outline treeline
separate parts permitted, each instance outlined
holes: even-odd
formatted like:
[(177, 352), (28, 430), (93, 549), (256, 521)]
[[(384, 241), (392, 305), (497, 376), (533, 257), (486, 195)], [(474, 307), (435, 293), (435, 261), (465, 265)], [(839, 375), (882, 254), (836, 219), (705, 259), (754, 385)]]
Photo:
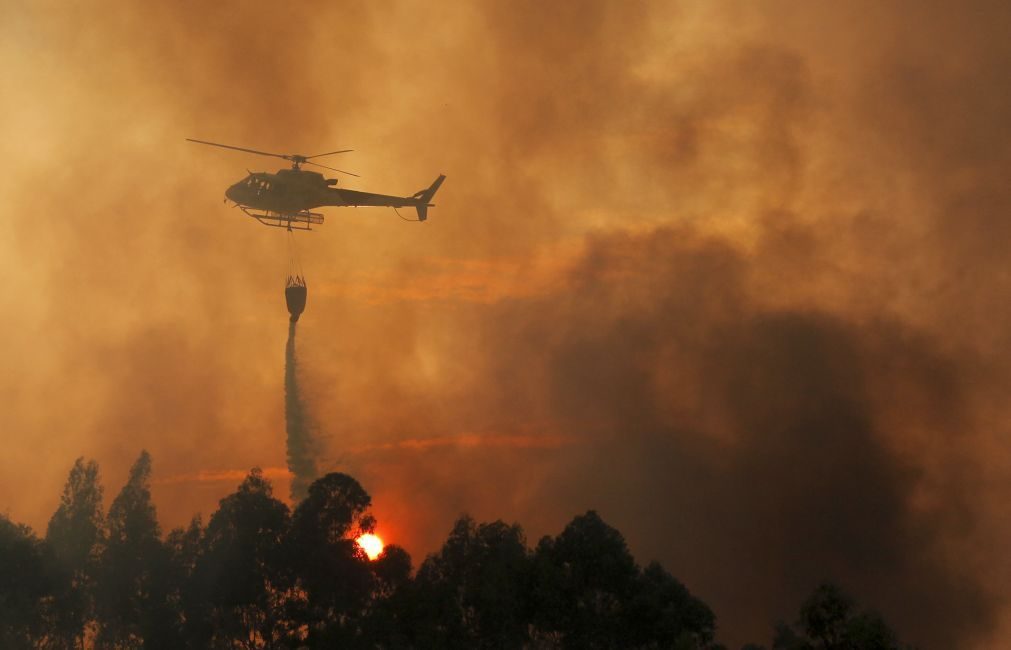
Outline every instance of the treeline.
[[(145, 451), (131, 469), (127, 483), (105, 513), (97, 463), (78, 460), (71, 471), (59, 504), (41, 540), (27, 527), (0, 516), (0, 648), (632, 648), (717, 649), (713, 611), (659, 565), (637, 566), (620, 533), (591, 511), (572, 520), (557, 537), (546, 537), (530, 550), (519, 525), (475, 522), (466, 516), (457, 521), (443, 547), (413, 572), (410, 555), (392, 544), (371, 562), (354, 540), (374, 528), (369, 495), (352, 477), (334, 472), (316, 481), (293, 511), (273, 497), (270, 483), (255, 468), (204, 525), (199, 518), (162, 536), (150, 494), (151, 459)], [(898, 648), (894, 636), (877, 615), (859, 612), (845, 595), (828, 585), (819, 588), (803, 606), (797, 626), (779, 625), (772, 648), (779, 650), (849, 649), (872, 650)]]

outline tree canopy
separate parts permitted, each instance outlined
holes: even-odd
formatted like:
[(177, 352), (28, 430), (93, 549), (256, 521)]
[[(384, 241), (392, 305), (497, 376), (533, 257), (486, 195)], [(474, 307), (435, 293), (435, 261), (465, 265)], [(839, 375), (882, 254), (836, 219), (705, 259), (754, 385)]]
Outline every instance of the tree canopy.
[[(658, 563), (637, 564), (621, 534), (592, 510), (573, 518), (556, 537), (546, 536), (531, 549), (519, 524), (459, 517), (441, 548), (427, 557), (414, 573), (410, 554), (393, 544), (371, 561), (354, 540), (375, 528), (369, 494), (352, 476), (329, 473), (308, 486), (307, 496), (292, 509), (274, 497), (271, 483), (254, 467), (233, 492), (222, 499), (205, 526), (198, 516), (187, 526), (162, 534), (149, 490), (153, 459), (143, 451), (129, 472), (128, 479), (105, 513), (97, 463), (79, 458), (72, 467), (58, 507), (42, 540), (26, 527), (0, 516), (0, 648), (497, 648), (600, 648), (716, 650), (716, 619), (712, 610)], [(780, 624), (775, 631), (773, 650), (898, 650), (897, 638), (879, 615), (863, 610), (836, 586), (824, 584), (803, 602), (795, 624)]]

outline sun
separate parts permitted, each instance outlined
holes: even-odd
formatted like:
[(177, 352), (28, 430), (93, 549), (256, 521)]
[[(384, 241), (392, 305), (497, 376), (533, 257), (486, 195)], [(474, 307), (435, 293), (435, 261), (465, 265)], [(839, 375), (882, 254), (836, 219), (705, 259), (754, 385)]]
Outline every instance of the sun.
[(374, 534), (368, 533), (360, 536), (356, 541), (366, 554), (370, 560), (374, 560), (382, 553), (384, 546), (382, 539)]

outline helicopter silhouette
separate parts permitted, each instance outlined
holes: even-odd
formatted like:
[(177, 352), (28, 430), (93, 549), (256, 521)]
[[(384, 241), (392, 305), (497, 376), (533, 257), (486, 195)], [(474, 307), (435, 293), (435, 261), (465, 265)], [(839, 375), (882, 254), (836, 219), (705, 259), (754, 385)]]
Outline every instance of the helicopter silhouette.
[(279, 154), (188, 138), (187, 141), (289, 160), (293, 166), (289, 169), (282, 169), (273, 174), (265, 172), (251, 172), (243, 179), (229, 187), (225, 192), (226, 201), (231, 200), (247, 215), (268, 226), (311, 231), (311, 226), (323, 224), (323, 215), (310, 210), (326, 206), (374, 206), (398, 208), (413, 207), (417, 210), (418, 221), (426, 221), (428, 208), (435, 206), (430, 201), (446, 177), (440, 174), (431, 186), (408, 197), (378, 194), (334, 187), (338, 179), (328, 179), (318, 172), (301, 169), (304, 163), (352, 176), (358, 175), (314, 162), (310, 159), (353, 151), (342, 150), (308, 156), (296, 154)]

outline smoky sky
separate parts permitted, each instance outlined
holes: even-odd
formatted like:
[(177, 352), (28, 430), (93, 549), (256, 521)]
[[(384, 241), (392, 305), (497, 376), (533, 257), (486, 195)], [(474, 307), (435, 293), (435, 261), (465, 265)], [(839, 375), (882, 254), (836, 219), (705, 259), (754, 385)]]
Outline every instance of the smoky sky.
[[(994, 597), (974, 575), (977, 560), (968, 529), (976, 516), (971, 495), (980, 485), (972, 469), (958, 460), (969, 420), (962, 369), (931, 338), (892, 319), (855, 321), (817, 309), (770, 307), (747, 289), (755, 260), (721, 241), (683, 228), (661, 228), (646, 234), (594, 237), (554, 293), (505, 301), (479, 310), (469, 344), (450, 346), (476, 349), (465, 370), (489, 378), (452, 397), (472, 406), (447, 413), (412, 407), (410, 417), (429, 417), (393, 426), (424, 438), (451, 427), (487, 435), (488, 452), (413, 448), (404, 443), (402, 455), (371, 452), (351, 460), (374, 484), (393, 481), (396, 490), (426, 492), (419, 501), (531, 521), (538, 532), (551, 532), (567, 510), (595, 507), (629, 537), (642, 558), (659, 558), (723, 614), (725, 639), (767, 639), (772, 622), (790, 611), (821, 579), (833, 577), (887, 615), (907, 637), (926, 647), (957, 647), (986, 635), (996, 614)], [(495, 435), (531, 431), (546, 444), (535, 449), (502, 451)], [(927, 476), (928, 453), (908, 450), (923, 441), (948, 459)], [(778, 250), (761, 253), (762, 264), (778, 265)], [(466, 381), (457, 370), (450, 370), (449, 384)], [(381, 486), (379, 503), (390, 497)]]
[(405, 224), (381, 210), (329, 210), (323, 227), (298, 239), (312, 295), (299, 327), (299, 391), (324, 430), (317, 467), (351, 472), (373, 493), (380, 532), (420, 557), (436, 547), (460, 513), (519, 521), (533, 540), (592, 507), (626, 535), (638, 560), (658, 559), (715, 608), (724, 642), (762, 641), (820, 579), (836, 579), (924, 648), (1000, 646), (1011, 626), (1004, 600), (1011, 569), (1002, 553), (1009, 520), (1006, 387), (1011, 381), (1008, 263), (1011, 157), (1009, 8), (999, 2), (849, 2), (831, 6), (784, 2), (487, 2), (453, 5), (401, 2), (275, 5), (260, 3), (14, 3), (0, 28), (3, 81), (0, 202), (9, 226), (0, 238), (5, 313), (2, 508), (39, 529), (52, 513), (68, 467), (80, 454), (100, 460), (107, 493), (115, 493), (140, 447), (150, 450), (158, 468), (154, 494), (166, 528), (212, 508), (235, 482), (187, 479), (284, 466), (284, 238), (221, 203), (223, 189), (247, 172), (278, 169), (271, 160), (185, 143), (186, 136), (288, 154), (355, 148), (333, 164), (363, 175), (344, 186), (406, 196), (447, 174), (427, 224)]

